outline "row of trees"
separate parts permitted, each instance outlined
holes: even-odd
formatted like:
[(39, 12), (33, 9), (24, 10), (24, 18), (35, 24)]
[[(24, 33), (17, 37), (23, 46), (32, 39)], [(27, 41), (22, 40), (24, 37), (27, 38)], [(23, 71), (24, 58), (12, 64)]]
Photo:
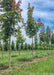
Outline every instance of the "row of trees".
[[(23, 43), (24, 43), (26, 39), (22, 36), (21, 28), (25, 26), (26, 35), (30, 38), (32, 38), (32, 59), (33, 57), (33, 46), (34, 46), (33, 42), (33, 38), (35, 38), (35, 48), (37, 48), (37, 42), (38, 44), (37, 39), (37, 33), (41, 27), (43, 29), (42, 27), (44, 27), (44, 25), (39, 18), (37, 22), (36, 22), (33, 17), (33, 13), (34, 7), (31, 7), (29, 2), (28, 6), (28, 10), (27, 14), (28, 16), (27, 23), (24, 23), (24, 21), (21, 15), (21, 12), (24, 11), (20, 8), (21, 0), (19, 0), (16, 4), (16, 1), (14, 0), (0, 0), (1, 7), (0, 5), (1, 10), (0, 11), (4, 13), (2, 14), (0, 14), (0, 40), (3, 40), (4, 46), (5, 44), (6, 50), (9, 46), (9, 69), (11, 66), (10, 57), (11, 57), (10, 53), (11, 55), (11, 49), (14, 50), (15, 46), (13, 40), (11, 45), (11, 37), (13, 34), (16, 38), (16, 49), (18, 50), (19, 48), (19, 54), (20, 56), (20, 51), (19, 47), (20, 49), (20, 45), (22, 50), (23, 48)], [(27, 45), (25, 42), (25, 47), (24, 48), (27, 49)], [(19, 22), (23, 24), (22, 25), (20, 28)], [(40, 37), (40, 40), (43, 41), (42, 37)], [(17, 24), (18, 27), (17, 28), (15, 27)], [(28, 46), (30, 48), (31, 48), (29, 44)]]
[(45, 32), (45, 29), (40, 31), (39, 38), (40, 36), (40, 41), (41, 43), (50, 44), (54, 44), (54, 35), (53, 31), (51, 31), (49, 27), (48, 25)]
[[(22, 51), (26, 50), (24, 51), (28, 50), (32, 50), (32, 44), (23, 43), (25, 44), (21, 43), (19, 46), (16, 42), (16, 46), (13, 40), (11, 44), (11, 51), (20, 51), (18, 50)], [(35, 43), (37, 44), (33, 43), (33, 49), (36, 50), (53, 50), (54, 48), (54, 44), (51, 44), (51, 45), (43, 43), (42, 45), (39, 43)], [(2, 51), (8, 51), (9, 50), (9, 46), (6, 42), (3, 46), (0, 41), (0, 51), (4, 50)]]

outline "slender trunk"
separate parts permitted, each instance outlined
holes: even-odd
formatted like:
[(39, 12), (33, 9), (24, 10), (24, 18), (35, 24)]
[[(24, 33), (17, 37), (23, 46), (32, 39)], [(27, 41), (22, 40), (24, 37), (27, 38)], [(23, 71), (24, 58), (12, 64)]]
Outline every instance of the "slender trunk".
[(33, 58), (33, 36), (32, 38), (32, 60)]
[(2, 60), (3, 58), (3, 47), (2, 49)]
[(10, 36), (9, 38), (9, 70), (11, 67), (11, 60), (10, 62), (11, 54), (10, 43)]

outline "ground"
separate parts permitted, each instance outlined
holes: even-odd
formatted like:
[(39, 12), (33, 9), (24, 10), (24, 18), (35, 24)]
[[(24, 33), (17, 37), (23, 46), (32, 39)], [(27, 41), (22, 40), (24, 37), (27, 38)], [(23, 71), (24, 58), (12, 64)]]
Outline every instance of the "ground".
[[(47, 50), (44, 51), (44, 50), (34, 50), (34, 58), (32, 59), (32, 51), (27, 50), (27, 51), (21, 51), (21, 53), (19, 57), (19, 54), (18, 54), (19, 52), (18, 51), (13, 51), (11, 52), (11, 69), (9, 70), (9, 68), (8, 68), (8, 59), (10, 59), (8, 58), (9, 55), (8, 55), (8, 52), (4, 52), (4, 58), (3, 59), (1, 57), (2, 57), (2, 53), (0, 52), (0, 75), (44, 75), (43, 73), (45, 73), (45, 75), (50, 75), (52, 73), (52, 75), (54, 75), (53, 73), (54, 73), (54, 50), (49, 50), (47, 51)], [(39, 74), (40, 73), (40, 74)], [(42, 73), (42, 74), (41, 74)]]

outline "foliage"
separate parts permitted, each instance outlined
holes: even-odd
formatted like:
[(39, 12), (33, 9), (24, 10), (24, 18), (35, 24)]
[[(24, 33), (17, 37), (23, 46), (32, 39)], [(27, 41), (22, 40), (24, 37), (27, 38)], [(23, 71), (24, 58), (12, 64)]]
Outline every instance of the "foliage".
[(9, 44), (7, 39), (4, 43), (3, 48), (4, 46), (4, 51), (8, 51), (9, 49)]
[(38, 41), (37, 36), (36, 34), (34, 41), (35, 41), (35, 49), (37, 49), (38, 45)]
[(26, 42), (24, 45), (24, 50), (28, 50), (28, 44)]
[(16, 49), (19, 50), (19, 44), (17, 40), (16, 43)]
[(38, 28), (37, 24), (32, 16), (34, 7), (31, 8), (30, 6), (30, 2), (28, 5), (28, 11), (27, 16), (28, 14), (27, 26), (25, 26), (25, 29), (27, 36), (31, 37), (30, 38), (34, 36), (37, 32), (37, 26)]
[(11, 50), (14, 51), (15, 49), (15, 45), (13, 40), (12, 39)]
[(15, 34), (16, 38), (16, 46), (18, 50), (20, 45), (21, 45), (21, 49), (22, 49), (22, 45), (25, 41), (25, 39), (22, 34), (22, 30), (21, 32), (20, 27), (19, 25), (18, 28)]
[(54, 34), (52, 34), (51, 43), (54, 44)]
[(2, 45), (0, 41), (0, 51), (2, 51)]
[(25, 49), (24, 48), (24, 46), (22, 42), (21, 44), (21, 50)]
[(48, 43), (48, 45), (51, 40), (51, 32), (49, 26), (47, 26), (46, 31), (47, 36), (46, 41)]

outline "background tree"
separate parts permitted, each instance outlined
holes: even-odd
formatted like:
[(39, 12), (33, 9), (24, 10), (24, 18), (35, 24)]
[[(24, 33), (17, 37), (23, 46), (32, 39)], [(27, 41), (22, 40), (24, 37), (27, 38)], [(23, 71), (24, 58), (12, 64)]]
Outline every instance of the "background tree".
[(7, 39), (4, 43), (4, 51), (8, 51), (9, 49), (9, 44)]
[(54, 33), (52, 34), (51, 43), (54, 44)]
[(11, 50), (14, 51), (15, 51), (15, 45), (13, 40), (12, 39)]
[(31, 45), (30, 44), (26, 45), (28, 46), (28, 50), (31, 50)]
[(23, 46), (23, 41), (21, 44), (21, 49), (22, 51), (24, 47)]
[(28, 37), (29, 35), (29, 38), (32, 38), (32, 59), (33, 57), (33, 38), (37, 32), (38, 30), (38, 26), (33, 17), (33, 11), (34, 7), (31, 8), (30, 6), (30, 2), (28, 5), (28, 11), (27, 16), (28, 14), (27, 26), (26, 25), (25, 30)]
[(51, 31), (49, 27), (50, 26), (47, 26), (46, 31), (47, 38), (46, 41), (48, 45), (51, 41)]
[[(16, 35), (16, 38), (17, 40), (16, 40), (19, 46), (21, 45), (21, 43), (24, 43), (25, 42), (25, 38), (22, 36), (22, 31), (20, 30), (20, 26), (19, 25), (15, 35)], [(20, 56), (20, 49), (19, 49), (19, 56)], [(19, 47), (20, 48), (20, 47)]]
[(24, 50), (28, 50), (28, 46), (27, 43), (25, 43), (24, 48)]
[(16, 41), (16, 46), (17, 52), (19, 49), (19, 44), (17, 39)]
[(45, 42), (45, 32), (41, 31), (39, 35), (40, 39), (40, 41)]
[(35, 49), (37, 49), (38, 45), (38, 41), (37, 36), (36, 34), (34, 39), (35, 43)]
[(0, 28), (0, 49), (2, 52), (2, 58), (3, 60), (3, 55), (4, 49), (2, 43), (1, 45), (1, 41), (3, 41), (3, 33), (2, 35), (1, 26)]

